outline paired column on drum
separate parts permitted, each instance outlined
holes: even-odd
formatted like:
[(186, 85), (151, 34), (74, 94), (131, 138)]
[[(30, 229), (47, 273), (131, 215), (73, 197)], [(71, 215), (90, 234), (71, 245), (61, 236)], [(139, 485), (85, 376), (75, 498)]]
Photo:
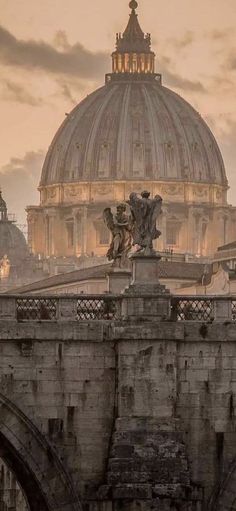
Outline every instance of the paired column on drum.
[(45, 242), (46, 256), (50, 257), (56, 255), (55, 250), (55, 241), (56, 237), (55, 234), (56, 214), (56, 209), (52, 208), (51, 208), (45, 211)]
[(87, 252), (87, 243), (88, 229), (87, 220), (88, 214), (88, 210), (87, 206), (83, 206), (78, 208), (73, 209), (74, 229), (74, 252), (76, 256), (85, 255)]
[(167, 243), (167, 221), (168, 209), (165, 205), (162, 207), (161, 224), (160, 229), (162, 233), (161, 237), (160, 238), (160, 250), (164, 251), (166, 249)]
[(189, 253), (193, 253), (196, 255), (201, 256), (205, 254), (207, 247), (206, 248), (207, 238), (207, 229), (209, 222), (209, 218), (204, 213), (203, 208), (198, 208), (192, 207), (189, 212), (188, 227), (188, 239)]

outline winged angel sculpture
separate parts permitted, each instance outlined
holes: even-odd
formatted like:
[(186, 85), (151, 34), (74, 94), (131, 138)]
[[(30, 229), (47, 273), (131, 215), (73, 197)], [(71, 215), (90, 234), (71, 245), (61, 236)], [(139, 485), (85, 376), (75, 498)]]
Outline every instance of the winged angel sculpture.
[(126, 204), (122, 203), (117, 206), (117, 211), (114, 216), (110, 208), (106, 208), (103, 213), (103, 218), (105, 223), (112, 234), (112, 240), (109, 249), (107, 253), (108, 260), (113, 260), (113, 266), (121, 268), (126, 268), (128, 265), (128, 254), (131, 248), (132, 244), (132, 226), (133, 228), (132, 218), (126, 214)]
[(146, 191), (141, 193), (141, 197), (136, 193), (130, 193), (129, 201), (126, 202), (130, 205), (133, 221), (133, 245), (139, 245), (139, 250), (145, 255), (151, 255), (154, 253), (153, 246), (153, 240), (154, 240), (160, 237), (161, 233), (156, 227), (157, 218), (159, 217), (162, 211), (162, 198), (157, 194), (154, 199), (150, 199), (150, 193)]

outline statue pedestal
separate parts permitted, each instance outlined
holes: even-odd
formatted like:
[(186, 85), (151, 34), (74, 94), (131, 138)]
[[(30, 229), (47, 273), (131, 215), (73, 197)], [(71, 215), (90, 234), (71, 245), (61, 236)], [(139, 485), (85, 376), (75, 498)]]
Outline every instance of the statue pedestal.
[(115, 295), (120, 294), (125, 291), (126, 288), (130, 285), (131, 279), (131, 271), (128, 269), (112, 268), (107, 274), (108, 288), (108, 292)]
[(146, 255), (136, 253), (131, 257), (132, 265), (132, 280), (131, 285), (140, 287), (144, 289), (151, 287), (153, 290), (155, 286), (160, 286), (159, 281), (159, 262), (162, 258), (158, 254)]
[(159, 281), (159, 264), (161, 257), (157, 254), (144, 255), (136, 252), (131, 258), (132, 264), (132, 280), (130, 286), (123, 292), (122, 315), (125, 320), (133, 320), (137, 322), (142, 321), (159, 321), (169, 319), (171, 311), (170, 306), (170, 293)]

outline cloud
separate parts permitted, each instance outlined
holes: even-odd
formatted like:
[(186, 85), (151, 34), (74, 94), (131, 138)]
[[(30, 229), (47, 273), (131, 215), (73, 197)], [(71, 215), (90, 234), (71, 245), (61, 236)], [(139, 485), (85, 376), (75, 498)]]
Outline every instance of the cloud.
[(42, 150), (35, 152), (27, 152), (23, 158), (13, 158), (5, 165), (0, 168), (0, 186), (8, 206), (8, 212), (16, 214), (17, 221), (22, 224), (26, 222), (25, 206), (34, 203), (36, 206), (39, 202), (39, 195), (37, 191), (38, 183), (39, 185), (40, 174), (45, 154)]
[(225, 69), (229, 71), (235, 71), (236, 69), (236, 61), (235, 50), (234, 52), (232, 51), (233, 52), (229, 55), (224, 64)]
[(208, 116), (207, 120), (210, 126), (214, 129), (223, 157), (230, 188), (229, 193), (229, 201), (235, 206), (236, 179), (235, 167), (236, 155), (236, 147), (235, 143), (236, 137), (236, 112), (235, 114), (228, 112), (229, 113), (220, 114), (217, 118), (212, 118), (212, 116)]
[(226, 39), (228, 39), (233, 35), (235, 34), (235, 29), (231, 27), (226, 27), (228, 28), (220, 29), (215, 29), (211, 31), (206, 34), (207, 37), (214, 41), (222, 41)]
[(88, 81), (86, 85), (85, 82), (79, 80), (75, 77), (69, 78), (71, 77), (60, 77), (60, 78), (56, 80), (57, 86), (57, 91), (55, 95), (55, 96), (59, 96), (63, 98), (68, 103), (73, 106), (76, 106), (79, 102), (81, 98), (82, 93), (83, 95), (87, 91)]
[(73, 94), (68, 84), (66, 83), (62, 84), (60, 84), (60, 88), (61, 94), (64, 98), (64, 99), (68, 100), (71, 104), (76, 106), (78, 102), (73, 95)]
[(189, 31), (188, 31), (180, 38), (170, 38), (167, 40), (167, 44), (168, 43), (176, 49), (181, 50), (186, 48), (190, 46), (195, 40), (195, 36), (193, 32)]
[(65, 51), (69, 50), (70, 48), (66, 32), (64, 30), (60, 30), (56, 32), (54, 39), (54, 46)]
[(236, 48), (235, 43), (235, 27), (228, 27), (221, 29), (215, 29), (209, 32), (204, 32), (204, 36), (208, 41), (208, 45), (210, 42), (212, 52), (214, 56), (215, 61), (215, 56), (219, 57), (224, 60), (226, 69), (231, 69), (230, 61), (233, 60), (235, 63), (235, 52)]
[(27, 40), (18, 39), (6, 29), (0, 25), (0, 63), (9, 66), (21, 67), (30, 70), (35, 69), (54, 74), (62, 74), (74, 76), (78, 76), (85, 79), (89, 78), (93, 79), (101, 76), (101, 73), (106, 71), (107, 67), (108, 57), (105, 53), (100, 52), (92, 53), (79, 43), (72, 45), (68, 43), (65, 32), (60, 32), (56, 34), (56, 45), (62, 47), (63, 51), (59, 50), (54, 46), (43, 41)]
[(164, 73), (164, 77), (167, 84), (171, 87), (177, 88), (184, 91), (195, 92), (204, 93), (207, 91), (206, 90), (202, 83), (198, 81), (192, 81), (188, 79), (186, 79), (175, 73), (173, 73), (165, 69)]
[(207, 91), (206, 90), (202, 83), (199, 81), (190, 80), (183, 77), (171, 70), (170, 68), (173, 67), (171, 59), (168, 57), (162, 57), (160, 60), (160, 69), (163, 74), (164, 82), (170, 87), (178, 88), (183, 91), (195, 92), (204, 93)]
[(1, 86), (0, 93), (1, 99), (8, 101), (14, 101), (22, 104), (26, 104), (32, 106), (38, 106), (42, 104), (42, 99), (34, 96), (29, 92), (27, 91), (25, 87), (9, 80), (2, 80), (0, 86)]

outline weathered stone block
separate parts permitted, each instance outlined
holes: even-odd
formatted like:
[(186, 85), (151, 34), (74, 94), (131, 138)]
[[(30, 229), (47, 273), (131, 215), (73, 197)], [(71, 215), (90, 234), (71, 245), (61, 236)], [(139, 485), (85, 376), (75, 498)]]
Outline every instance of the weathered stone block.
[(121, 500), (124, 499), (151, 499), (152, 497), (152, 489), (151, 485), (146, 484), (126, 484), (128, 485), (123, 485), (114, 487), (113, 490), (113, 499)]

